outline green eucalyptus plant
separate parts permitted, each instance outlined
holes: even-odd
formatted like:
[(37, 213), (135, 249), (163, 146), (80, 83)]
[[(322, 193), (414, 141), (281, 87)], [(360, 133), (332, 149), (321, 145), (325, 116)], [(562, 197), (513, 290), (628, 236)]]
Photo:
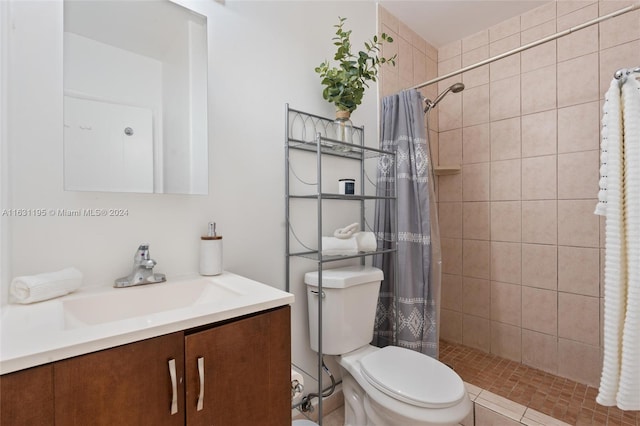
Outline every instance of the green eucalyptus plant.
[(336, 106), (337, 110), (352, 112), (361, 104), (365, 89), (369, 87), (367, 82), (376, 81), (380, 65), (388, 62), (394, 66), (397, 55), (387, 58), (378, 56), (382, 42), (393, 43), (393, 38), (383, 32), (380, 37), (374, 35), (372, 40), (364, 43), (364, 50), (359, 51), (357, 55), (352, 53), (350, 40), (351, 30), (346, 31), (342, 28), (346, 19), (339, 17), (339, 24), (333, 26), (337, 28), (336, 37), (332, 38), (337, 49), (334, 59), (339, 65), (331, 67), (327, 59), (314, 69), (322, 79), (321, 84), (325, 87), (323, 91), (323, 98)]

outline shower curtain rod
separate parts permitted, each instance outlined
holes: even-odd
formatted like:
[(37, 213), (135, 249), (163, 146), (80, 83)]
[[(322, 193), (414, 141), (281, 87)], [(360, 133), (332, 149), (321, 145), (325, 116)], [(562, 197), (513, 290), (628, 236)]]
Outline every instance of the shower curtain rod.
[(536, 41), (481, 61), (477, 63), (464, 67), (458, 70), (444, 75), (412, 87), (409, 89), (418, 89), (433, 84), (464, 72), (469, 71), (484, 65), (512, 55), (537, 46), (546, 42), (551, 41), (563, 36), (617, 16), (640, 9), (640, 3), (636, 3), (608, 14), (562, 31)]

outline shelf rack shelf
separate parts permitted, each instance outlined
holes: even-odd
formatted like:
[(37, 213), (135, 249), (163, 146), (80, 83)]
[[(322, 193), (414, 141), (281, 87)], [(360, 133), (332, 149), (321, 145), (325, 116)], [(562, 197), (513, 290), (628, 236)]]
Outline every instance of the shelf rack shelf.
[[(353, 126), (353, 143), (341, 142), (330, 137), (334, 120), (321, 116), (290, 108), (287, 103), (285, 114), (286, 127), (285, 140), (285, 206), (286, 234), (285, 238), (286, 262), (286, 290), (291, 291), (291, 258), (302, 258), (315, 261), (318, 274), (318, 291), (322, 293), (322, 272), (324, 265), (333, 262), (357, 259), (364, 265), (365, 258), (378, 255), (393, 254), (394, 270), (397, 270), (397, 246), (395, 240), (391, 242), (391, 248), (380, 248), (373, 252), (364, 252), (347, 256), (330, 256), (322, 254), (322, 237), (324, 233), (322, 220), (323, 210), (323, 202), (331, 200), (359, 202), (361, 230), (364, 231), (365, 217), (365, 201), (375, 201), (392, 202), (395, 209), (397, 209), (396, 190), (390, 195), (367, 195), (365, 184), (365, 160), (382, 156), (388, 163), (393, 165), (395, 175), (396, 156), (394, 152), (366, 146), (364, 142), (364, 128)], [(322, 188), (322, 160), (324, 156), (342, 158), (358, 162), (360, 171), (360, 188), (359, 195), (348, 195), (325, 192)], [(317, 202), (317, 238), (315, 242), (316, 249), (291, 252), (291, 237), (296, 238), (291, 222), (292, 202), (297, 200), (311, 200)], [(296, 194), (291, 192), (291, 172), (290, 151), (303, 151), (316, 156), (317, 173), (315, 187), (316, 191), (312, 194)], [(318, 361), (317, 380), (319, 389), (323, 389), (323, 363), (322, 340), (318, 344)], [(318, 336), (322, 336), (322, 298), (318, 298)], [(322, 405), (323, 397), (318, 398), (318, 423), (322, 426)], [(304, 248), (309, 247), (298, 241)]]

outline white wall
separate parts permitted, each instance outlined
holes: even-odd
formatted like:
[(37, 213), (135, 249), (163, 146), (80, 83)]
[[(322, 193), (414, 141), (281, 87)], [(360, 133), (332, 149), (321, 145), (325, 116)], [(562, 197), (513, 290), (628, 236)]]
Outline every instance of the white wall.
[[(209, 196), (64, 192), (62, 178), (62, 3), (58, 1), (14, 1), (10, 5), (15, 28), (12, 33), (9, 72), (9, 208), (128, 208), (127, 217), (44, 217), (10, 218), (11, 239), (1, 261), (11, 267), (13, 276), (50, 271), (73, 265), (85, 272), (85, 285), (111, 285), (114, 279), (129, 272), (134, 252), (140, 242), (149, 242), (152, 257), (158, 261), (157, 271), (166, 273), (169, 279), (178, 275), (197, 272), (199, 235), (204, 234), (208, 220), (215, 220), (224, 239), (226, 269), (283, 289), (285, 281), (284, 236), (284, 105), (328, 116), (333, 115), (333, 107), (322, 99), (320, 80), (313, 70), (323, 59), (332, 57), (334, 28), (338, 15), (348, 18), (347, 25), (354, 30), (353, 42), (356, 47), (376, 32), (375, 4), (371, 2), (255, 2), (227, 0), (225, 6), (212, 1), (194, 2), (194, 9), (209, 16), (210, 81)], [(313, 356), (307, 348), (305, 303), (300, 276), (295, 276), (294, 288), (297, 299), (293, 312), (294, 336), (294, 360), (312, 364)], [(364, 103), (353, 115), (353, 121), (368, 128), (367, 144), (376, 145), (377, 94), (374, 88), (367, 93)], [(2, 281), (2, 299), (5, 304), (9, 280)]]

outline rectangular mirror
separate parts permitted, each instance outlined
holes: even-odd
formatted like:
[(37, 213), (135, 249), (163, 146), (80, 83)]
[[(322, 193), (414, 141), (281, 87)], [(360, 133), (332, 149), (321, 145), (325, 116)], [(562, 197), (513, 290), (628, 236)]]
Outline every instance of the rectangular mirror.
[(207, 51), (207, 18), (169, 0), (123, 1), (64, 0), (64, 189), (73, 191), (208, 194)]

